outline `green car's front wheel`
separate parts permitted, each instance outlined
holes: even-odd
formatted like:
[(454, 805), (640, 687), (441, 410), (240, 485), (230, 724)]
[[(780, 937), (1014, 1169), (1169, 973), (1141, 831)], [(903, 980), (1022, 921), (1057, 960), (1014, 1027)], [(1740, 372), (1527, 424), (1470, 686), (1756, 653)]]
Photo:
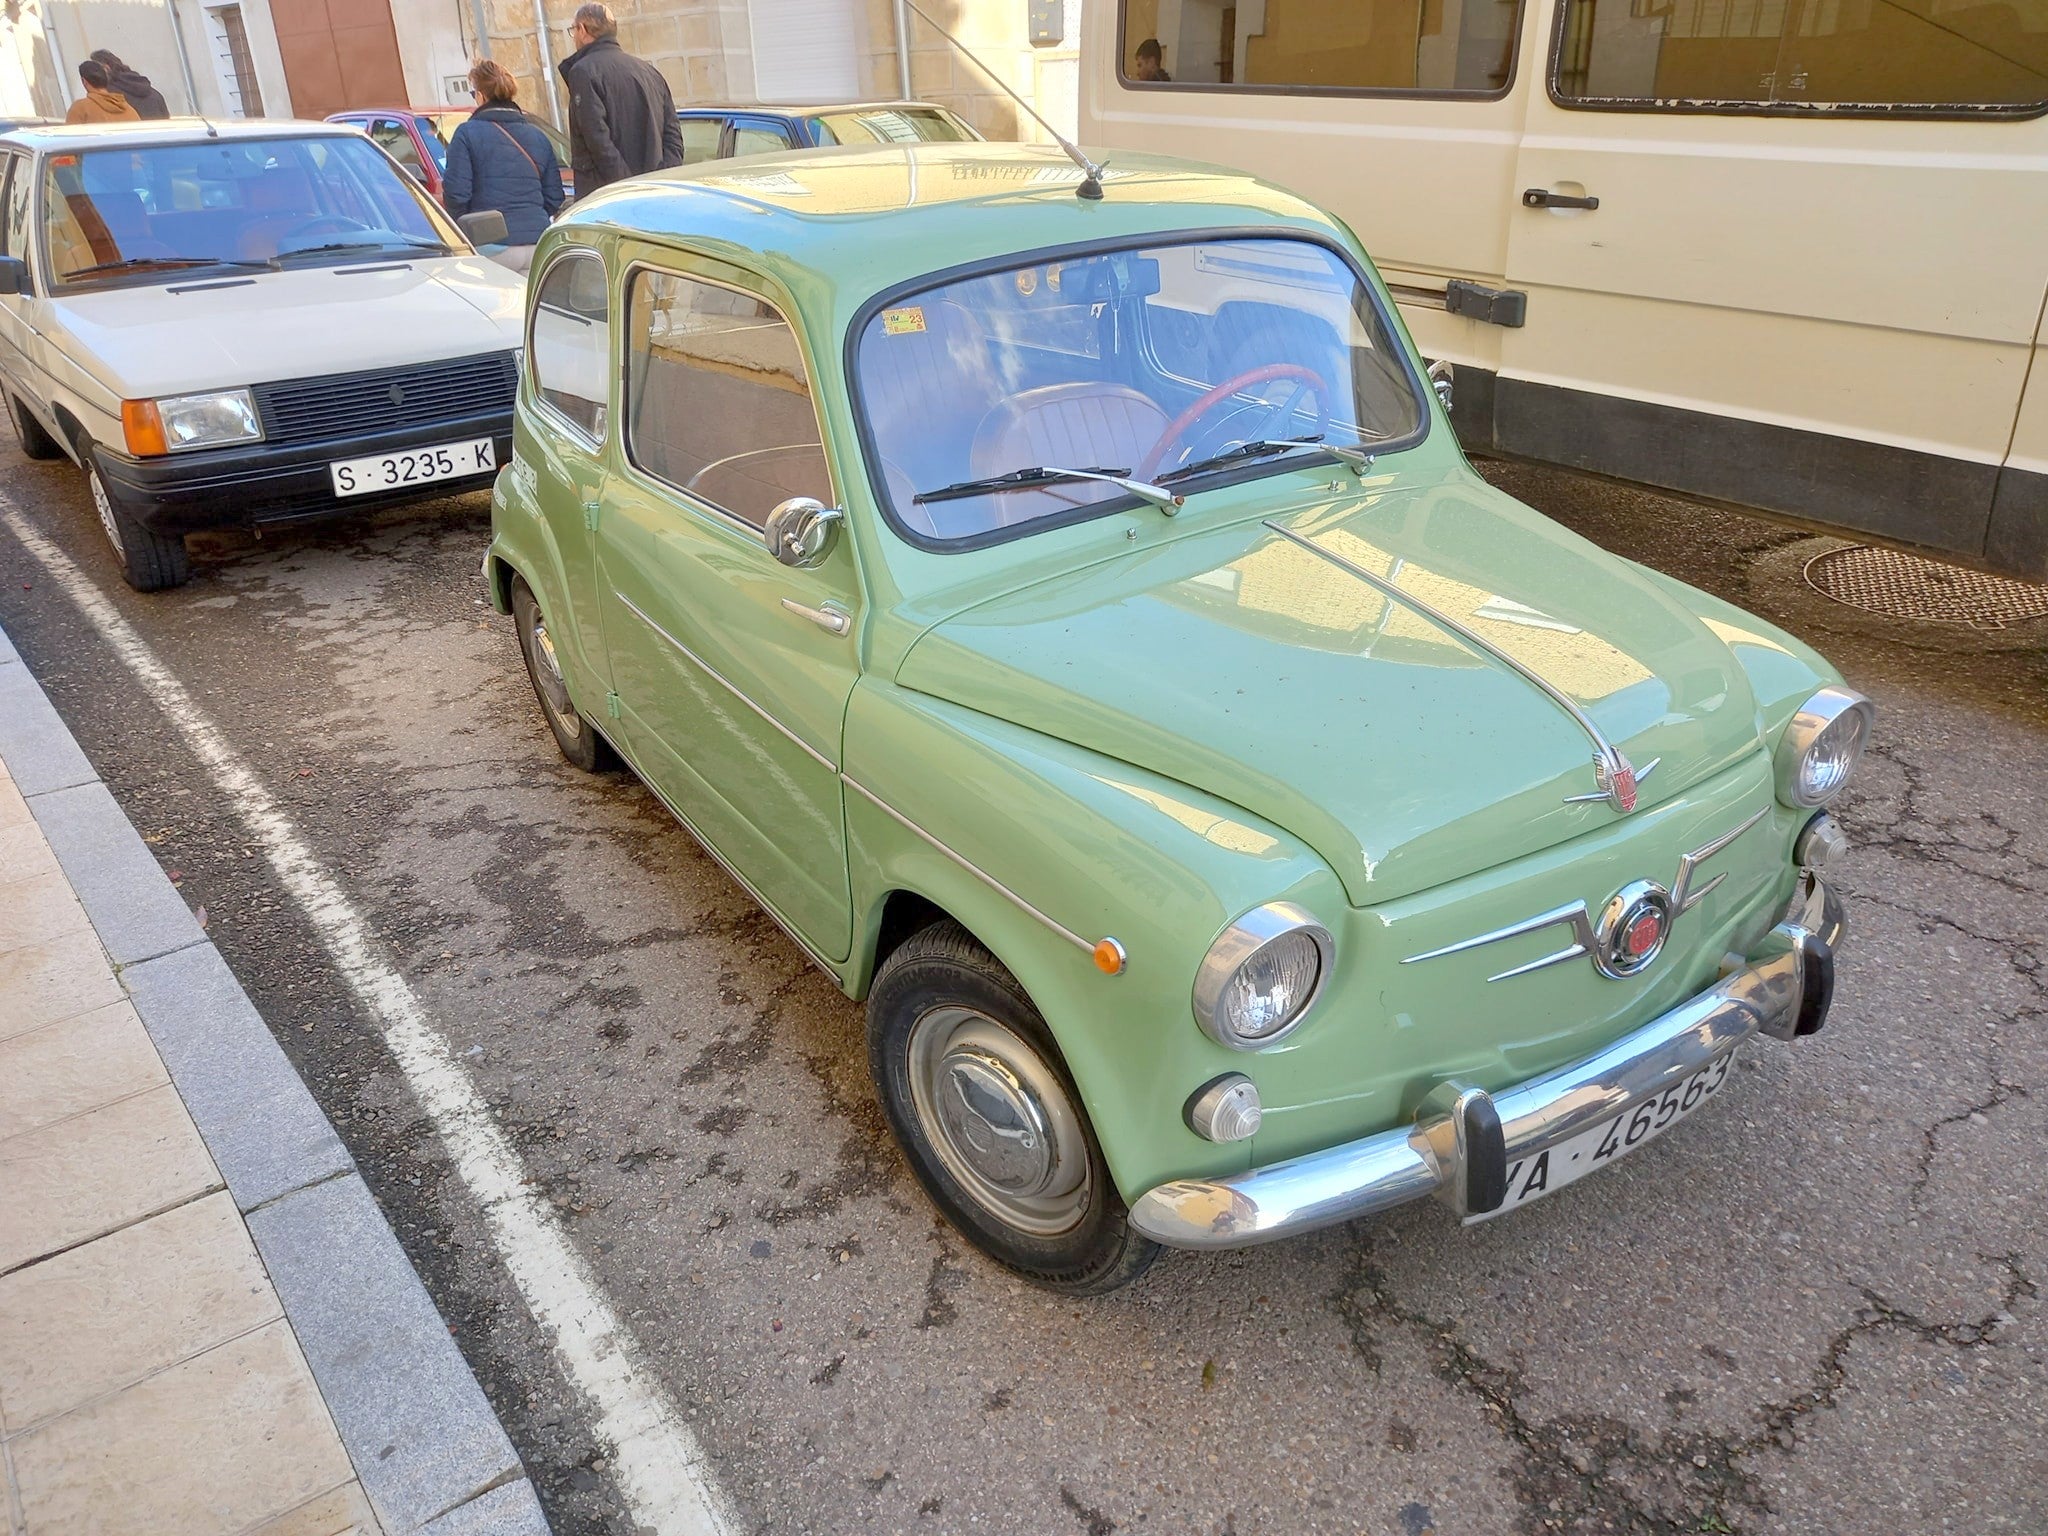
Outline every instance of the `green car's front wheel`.
[(892, 953), (875, 978), (868, 1005), (871, 1068), (889, 1121), (925, 1190), (950, 1220), (988, 1254), (1036, 1283), (1069, 1294), (1100, 1294), (1136, 1279), (1156, 1256), (1157, 1246), (1133, 1231), (1072, 1081), (1043, 1019), (1017, 980), (957, 923), (941, 922), (921, 930)]
[(544, 614), (523, 578), (513, 578), (511, 605), (521, 651), (541, 712), (566, 761), (588, 772), (600, 771), (613, 765), (611, 748), (574, 706)]

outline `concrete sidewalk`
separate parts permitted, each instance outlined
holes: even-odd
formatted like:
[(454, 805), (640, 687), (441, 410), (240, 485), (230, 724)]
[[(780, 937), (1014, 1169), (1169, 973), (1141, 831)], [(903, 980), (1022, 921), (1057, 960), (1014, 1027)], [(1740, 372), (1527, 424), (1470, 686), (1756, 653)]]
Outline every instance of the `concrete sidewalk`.
[(10, 1536), (146, 1531), (152, 1536), (545, 1536), (547, 1526), (517, 1456), (341, 1143), (221, 959), (0, 632), (0, 1511)]

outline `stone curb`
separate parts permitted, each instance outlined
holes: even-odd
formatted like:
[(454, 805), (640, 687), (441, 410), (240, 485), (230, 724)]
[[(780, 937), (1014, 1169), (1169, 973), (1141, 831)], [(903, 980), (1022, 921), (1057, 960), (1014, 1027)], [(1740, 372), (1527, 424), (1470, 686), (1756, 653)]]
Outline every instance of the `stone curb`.
[(549, 1528), (517, 1454), (345, 1147), (241, 987), (0, 628), (0, 755), (76, 893), (244, 1217), (353, 1465), (387, 1536), (546, 1536)]

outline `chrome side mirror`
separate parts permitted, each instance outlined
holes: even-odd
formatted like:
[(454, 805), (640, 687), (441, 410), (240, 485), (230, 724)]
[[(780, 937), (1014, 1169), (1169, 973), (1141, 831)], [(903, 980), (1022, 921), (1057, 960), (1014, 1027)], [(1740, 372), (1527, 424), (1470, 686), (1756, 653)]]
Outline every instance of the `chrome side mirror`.
[(1448, 360), (1439, 359), (1431, 364), (1427, 371), (1427, 377), (1444, 411), (1448, 414), (1452, 408), (1454, 387), (1454, 372), (1452, 364)]
[(821, 564), (829, 553), (843, 520), (843, 512), (809, 497), (792, 497), (778, 504), (770, 513), (762, 531), (765, 545), (780, 563), (795, 568), (812, 568)]

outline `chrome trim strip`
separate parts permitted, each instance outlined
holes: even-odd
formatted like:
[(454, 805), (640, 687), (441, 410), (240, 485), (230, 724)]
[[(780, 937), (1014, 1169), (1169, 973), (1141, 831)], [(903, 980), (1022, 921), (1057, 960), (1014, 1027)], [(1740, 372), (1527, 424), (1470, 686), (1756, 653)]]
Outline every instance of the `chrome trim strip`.
[[(1805, 981), (1798, 932), (1817, 933), (1831, 945), (1841, 936), (1841, 904), (1830, 888), (1814, 879), (1797, 894), (1761, 949), (1778, 948), (1590, 1056), (1493, 1096), (1509, 1160), (1530, 1157), (1657, 1096), (1755, 1035), (1791, 1028), (1800, 1013)], [(1269, 1241), (1365, 1216), (1462, 1186), (1465, 1174), (1453, 1147), (1433, 1144), (1425, 1120), (1231, 1176), (1163, 1182), (1131, 1203), (1130, 1224), (1155, 1241), (1182, 1248), (1222, 1249)]]
[(1625, 761), (1620, 752), (1578, 703), (1541, 675), (1492, 644), (1462, 622), (1367, 569), (1268, 518), (1262, 522), (1269, 529), (1371, 585), (1391, 599), (1423, 615), (1474, 648), (1519, 675), (1570, 716), (1591, 741), (1597, 754), (1604, 759)]
[(850, 776), (841, 774), (842, 782), (868, 800), (887, 815), (1063, 939), (1092, 956), (1096, 945), (1058, 922), (961, 855)]
[[(1596, 955), (1598, 939), (1588, 906), (1582, 901), (1562, 905), (1544, 913), (1434, 950), (1403, 958), (1399, 964), (1413, 964), (1479, 948), (1558, 925), (1570, 927), (1574, 940), (1573, 945), (1486, 978), (1489, 983), (1510, 979), (1585, 955)], [(1726, 878), (1725, 870), (1694, 890), (1693, 881), (1699, 866), (1726, 849), (1767, 815), (1771, 807), (1764, 806), (1733, 828), (1680, 858), (1678, 872), (1670, 892), (1672, 920), (1694, 908)]]
[(615, 587), (612, 595), (672, 647), (738, 699), (762, 719), (828, 771), (836, 774), (840, 771), (836, 763), (805, 741), (790, 728), (753, 700), (653, 619)]

